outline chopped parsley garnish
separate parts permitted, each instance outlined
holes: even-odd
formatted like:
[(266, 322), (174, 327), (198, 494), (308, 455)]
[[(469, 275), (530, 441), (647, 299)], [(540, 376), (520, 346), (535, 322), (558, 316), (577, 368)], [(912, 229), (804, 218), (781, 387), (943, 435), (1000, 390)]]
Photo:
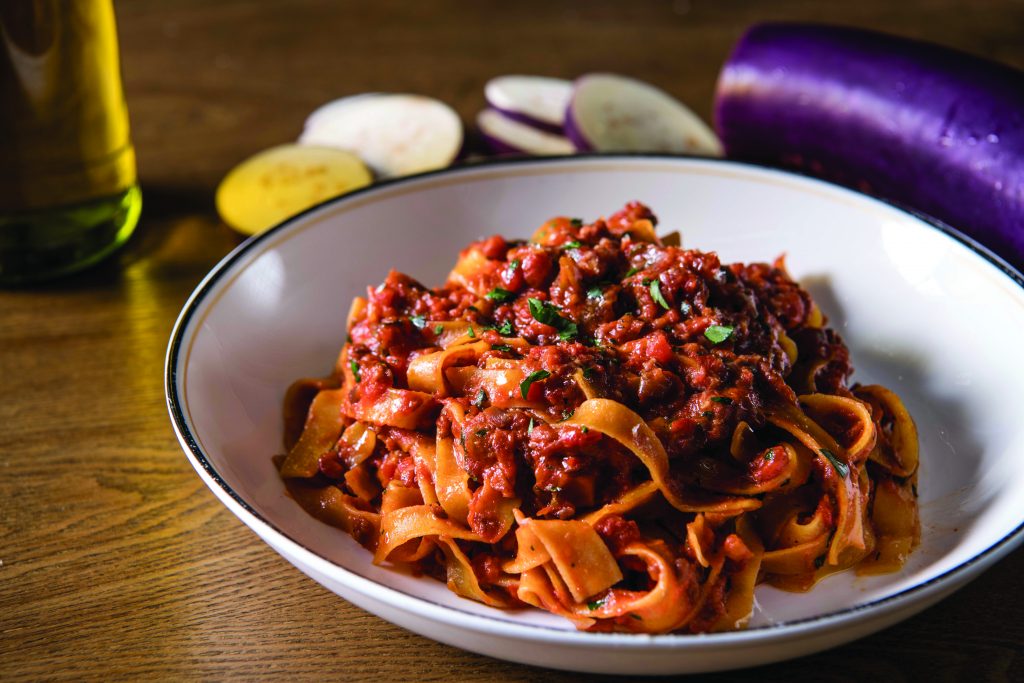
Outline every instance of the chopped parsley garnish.
[(589, 610), (595, 610), (602, 606), (604, 602), (604, 599), (596, 601), (586, 603)]
[(484, 329), (488, 329), (496, 331), (499, 335), (504, 336), (511, 336), (513, 333), (512, 325), (510, 321), (507, 320), (497, 326), (485, 326)]
[(641, 269), (634, 267), (632, 267), (625, 273), (624, 278), (628, 278), (636, 274)]
[(440, 335), (442, 334), (444, 330), (444, 326), (440, 324), (439, 324), (434, 327), (434, 331), (435, 335)]
[(680, 311), (685, 315), (689, 315), (692, 309), (691, 305), (688, 302), (684, 301), (680, 303)]
[(476, 334), (474, 328), (471, 326), (469, 326), (467, 331), (467, 335), (471, 338), (475, 338)]
[(649, 290), (654, 301), (668, 311), (670, 307), (661, 292), (659, 280), (655, 279), (650, 282)]
[(582, 227), (583, 223), (582, 219), (576, 218), (571, 218), (569, 222), (572, 227), (576, 227), (577, 228)]
[(361, 382), (361, 373), (360, 368), (358, 364), (355, 360), (350, 360), (349, 366), (354, 376), (356, 382), (359, 383)]
[(709, 399), (713, 402), (728, 405), (733, 403), (733, 399), (729, 397), (721, 396), (714, 396)]
[(732, 334), (734, 330), (733, 326), (711, 325), (705, 330), (704, 335), (706, 338), (714, 344), (719, 344), (727, 340)]
[(484, 296), (489, 299), (500, 303), (511, 300), (515, 296), (513, 292), (499, 287), (495, 287)]
[(418, 329), (425, 329), (427, 322), (425, 316), (421, 315), (414, 315), (409, 318), (411, 323)]
[(532, 317), (543, 324), (553, 327), (559, 331), (559, 337), (564, 340), (568, 339), (576, 335), (578, 331), (576, 323), (569, 319), (562, 316), (559, 308), (549, 303), (536, 298), (530, 297), (528, 300), (529, 309)]
[(520, 392), (523, 399), (527, 399), (530, 388), (534, 382), (540, 381), (550, 377), (551, 373), (545, 370), (538, 370), (529, 374), (520, 384)]
[(589, 380), (593, 378), (594, 374), (594, 369), (589, 366), (582, 368), (582, 375), (585, 380)]
[(581, 247), (582, 243), (578, 241), (574, 240), (562, 245), (561, 249), (566, 250), (575, 249)]
[(511, 353), (515, 351), (512, 346), (505, 344), (492, 344), (491, 347), (492, 350), (497, 351)]
[(589, 432), (589, 428), (588, 427), (584, 425), (581, 429), (582, 433), (587, 433)]
[(472, 402), (477, 408), (482, 408), (484, 403), (487, 399), (487, 394), (482, 388)]
[(589, 288), (587, 292), (587, 299), (598, 300), (603, 297), (603, 292), (600, 286), (594, 286)]
[(836, 471), (843, 478), (847, 478), (849, 471), (849, 466), (841, 461), (829, 450), (823, 448), (818, 451), (827, 459)]
[(562, 410), (562, 422), (566, 421), (571, 419), (574, 414), (575, 410)]
[(475, 435), (478, 437), (482, 437), (486, 436), (487, 432), (487, 429), (483, 428), (482, 428), (475, 431)]
[(709, 419), (714, 417), (714, 412), (712, 411), (704, 411), (700, 414), (704, 417)]
[(642, 618), (640, 615), (631, 612), (629, 615), (632, 618), (638, 620), (642, 620)]

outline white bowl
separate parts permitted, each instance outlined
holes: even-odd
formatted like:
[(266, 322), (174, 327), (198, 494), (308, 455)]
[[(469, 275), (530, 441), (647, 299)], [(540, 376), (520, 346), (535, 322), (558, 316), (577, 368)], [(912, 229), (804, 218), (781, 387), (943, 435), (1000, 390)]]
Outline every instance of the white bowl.
[[(1011, 551), (1024, 537), (1024, 366), (1019, 355), (1024, 334), (1024, 279), (989, 252), (955, 232), (864, 196), (808, 178), (731, 162), (648, 156), (596, 156), (497, 163), (390, 181), (326, 203), (242, 244), (204, 279), (181, 312), (168, 347), (166, 391), (171, 419), (186, 454), (206, 484), (233, 513), (300, 570), (346, 599), (391, 622), (444, 643), (504, 659), (577, 671), (637, 674), (697, 672), (751, 666), (822, 650), (884, 628), (942, 599)], [(807, 286), (848, 342), (859, 382), (880, 382), (899, 393), (919, 425), (922, 450), (920, 485), (922, 542), (901, 573), (860, 578), (848, 573), (828, 578), (807, 594), (789, 594), (764, 586), (758, 588), (755, 614), (747, 631), (720, 634), (652, 636), (577, 632), (564, 620), (536, 610), (498, 611), (458, 597), (439, 582), (372, 565), (370, 555), (343, 532), (314, 520), (288, 498), (270, 459), (281, 449), (281, 396), (294, 378), (327, 374), (345, 337), (345, 315), (351, 298), (396, 268), (430, 284), (440, 284), (464, 244), (483, 235), (527, 236), (550, 215), (574, 215), (589, 219), (610, 213), (632, 198), (644, 201), (659, 215), (662, 229), (682, 229), (685, 245), (719, 252), (725, 261), (771, 260), (784, 251), (790, 271)]]

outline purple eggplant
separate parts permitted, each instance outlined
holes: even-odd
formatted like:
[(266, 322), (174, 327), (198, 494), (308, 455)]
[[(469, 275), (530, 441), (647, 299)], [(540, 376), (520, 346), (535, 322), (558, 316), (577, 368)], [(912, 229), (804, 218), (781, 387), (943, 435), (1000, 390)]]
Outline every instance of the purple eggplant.
[(739, 42), (721, 73), (716, 93), (715, 126), (729, 157), (791, 168), (853, 187), (930, 215), (961, 230), (997, 252), (1017, 267), (1024, 267), (1024, 72), (939, 46), (858, 29), (806, 24), (761, 24), (750, 29)]

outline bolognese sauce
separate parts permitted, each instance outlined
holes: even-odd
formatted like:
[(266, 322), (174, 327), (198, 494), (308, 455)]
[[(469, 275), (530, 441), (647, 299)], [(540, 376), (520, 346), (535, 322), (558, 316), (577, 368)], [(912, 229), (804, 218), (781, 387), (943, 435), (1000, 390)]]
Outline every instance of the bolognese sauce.
[(458, 594), (497, 607), (532, 605), (564, 616), (583, 629), (646, 632), (726, 630), (740, 627), (750, 615), (754, 585), (763, 582), (802, 591), (829, 573), (855, 566), (865, 571), (897, 569), (918, 539), (916, 496), (917, 440), (913, 422), (895, 395), (880, 387), (848, 386), (852, 369), (849, 351), (805, 289), (790, 277), (781, 257), (773, 263), (725, 264), (715, 254), (682, 247), (677, 236), (658, 238), (652, 210), (637, 202), (593, 223), (563, 216), (546, 221), (529, 240), (482, 239), (463, 248), (446, 283), (433, 289), (395, 271), (352, 303), (347, 339), (330, 377), (296, 382), (286, 399), (288, 453), (280, 468), (293, 496), (313, 514), (352, 533), (381, 562), (403, 562), (444, 581)]

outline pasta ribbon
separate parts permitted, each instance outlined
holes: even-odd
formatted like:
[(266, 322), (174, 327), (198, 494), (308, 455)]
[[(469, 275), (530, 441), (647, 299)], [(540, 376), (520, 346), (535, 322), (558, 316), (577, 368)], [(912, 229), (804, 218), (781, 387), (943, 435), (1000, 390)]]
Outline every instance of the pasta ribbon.
[(737, 514), (760, 507), (758, 499), (736, 497), (728, 498), (697, 492), (678, 493), (668, 480), (668, 457), (660, 441), (640, 416), (619, 402), (607, 399), (589, 399), (581, 404), (567, 423), (582, 426), (599, 432), (619, 442), (633, 453), (647, 467), (652, 479), (667, 501), (677, 509), (684, 512), (694, 512), (711, 511)]
[(621, 571), (604, 542), (592, 527), (584, 522), (576, 520), (545, 520), (518, 518), (519, 528), (529, 530), (524, 540), (535, 541), (543, 546), (575, 601), (580, 602), (589, 597), (612, 586), (623, 578)]
[(450, 346), (440, 351), (424, 354), (417, 357), (410, 363), (407, 373), (408, 384), (410, 389), (431, 394), (439, 398), (448, 396), (450, 392), (445, 380), (445, 370), (454, 363), (470, 360), (474, 361), (482, 354), (489, 349), (490, 345), (482, 341), (478, 341), (474, 343)]
[(446, 558), (446, 581), (449, 589), (457, 594), (493, 607), (511, 607), (510, 601), (491, 594), (482, 588), (469, 559), (459, 547), (454, 539), (448, 536), (440, 535), (437, 542)]
[[(375, 564), (380, 564), (389, 558), (395, 550), (410, 540), (432, 537), (443, 535), (458, 539), (480, 541), (480, 537), (470, 530), (463, 528), (444, 518), (443, 511), (432, 505), (412, 505), (395, 509), (381, 515), (380, 539), (374, 558)], [(409, 562), (424, 556), (418, 551), (411, 556), (400, 560)]]
[(854, 388), (854, 395), (869, 404), (872, 409), (872, 417), (879, 428), (879, 438), (875, 448), (871, 451), (870, 459), (885, 468), (892, 474), (899, 477), (909, 477), (917, 471), (919, 456), (919, 442), (916, 426), (900, 398), (893, 392), (879, 385), (868, 385)]
[(288, 478), (310, 478), (319, 471), (320, 458), (334, 447), (342, 432), (342, 410), (345, 400), (343, 388), (319, 391), (310, 406), (305, 426), (298, 440), (289, 452), (280, 470), (281, 476)]
[(364, 402), (349, 403), (351, 416), (361, 421), (383, 426), (389, 426), (411, 430), (425, 427), (432, 424), (437, 404), (431, 394), (417, 391), (390, 388), (385, 390), (382, 396), (376, 400), (368, 403)]

